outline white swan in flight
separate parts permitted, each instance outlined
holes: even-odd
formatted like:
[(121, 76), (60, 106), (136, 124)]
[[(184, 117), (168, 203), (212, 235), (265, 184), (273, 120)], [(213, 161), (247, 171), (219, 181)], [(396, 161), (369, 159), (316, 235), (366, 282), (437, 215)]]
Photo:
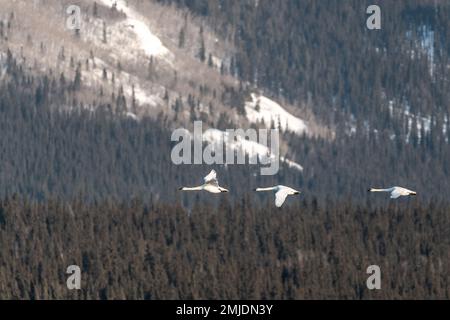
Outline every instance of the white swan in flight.
[(412, 195), (414, 196), (418, 194), (416, 192), (402, 187), (396, 187), (398, 186), (389, 188), (385, 189), (382, 189), (372, 188), (367, 191), (372, 192), (387, 192), (391, 194), (390, 197), (392, 199), (396, 199), (402, 196), (408, 196)]
[(281, 185), (265, 188), (257, 188), (254, 190), (258, 192), (265, 191), (274, 191), (275, 193), (275, 204), (277, 207), (281, 207), (285, 201), (285, 200), (288, 195), (296, 195), (300, 194), (300, 191), (298, 191), (289, 187), (288, 187)]
[(217, 171), (213, 170), (204, 178), (204, 184), (200, 186), (196, 187), (183, 187), (178, 190), (187, 191), (201, 191), (203, 190), (212, 193), (219, 193), (228, 192), (230, 191), (226, 189), (219, 186), (217, 178), (216, 172)]

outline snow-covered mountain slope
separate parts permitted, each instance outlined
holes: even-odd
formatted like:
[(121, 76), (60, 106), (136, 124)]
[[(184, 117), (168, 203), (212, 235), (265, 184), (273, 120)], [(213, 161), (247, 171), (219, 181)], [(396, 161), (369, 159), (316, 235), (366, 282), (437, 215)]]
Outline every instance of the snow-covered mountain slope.
[(264, 124), (269, 128), (273, 122), (276, 128), (279, 128), (285, 131), (290, 131), (298, 134), (302, 134), (308, 132), (308, 128), (305, 121), (291, 114), (280, 105), (274, 101), (264, 96), (253, 93), (251, 95), (252, 101), (247, 102), (245, 108), (248, 120), (252, 123), (264, 122)]
[(99, 3), (123, 12), (126, 16), (126, 20), (120, 24), (125, 28), (131, 28), (136, 37), (139, 44), (149, 58), (152, 56), (165, 58), (169, 57), (173, 59), (173, 54), (163, 45), (161, 40), (157, 36), (153, 34), (148, 26), (145, 22), (145, 19), (130, 6), (129, 6), (127, 1), (121, 0), (99, 0)]
[[(246, 105), (247, 117), (237, 114), (230, 101), (226, 101), (227, 90), (238, 91), (240, 81), (230, 73), (231, 59), (234, 55), (232, 40), (223, 38), (210, 29), (205, 21), (173, 6), (160, 5), (157, 1), (125, 0), (80, 0), (75, 3), (80, 9), (81, 28), (77, 31), (66, 26), (71, 17), (67, 9), (75, 4), (71, 0), (36, 0), (32, 2), (0, 0), (0, 7), (9, 14), (0, 15), (0, 20), (9, 27), (4, 30), (6, 42), (0, 38), (0, 53), (9, 50), (21, 58), (19, 62), (35, 73), (45, 73), (50, 72), (71, 82), (78, 72), (81, 79), (81, 87), (76, 98), (85, 106), (101, 103), (114, 105), (117, 94), (123, 94), (126, 99), (123, 112), (129, 112), (139, 118), (164, 114), (178, 123), (190, 123), (192, 118), (207, 117), (209, 123), (216, 123), (223, 112), (239, 127), (254, 122), (264, 121), (267, 127), (273, 121), (280, 124), (281, 129), (301, 133), (311, 131), (303, 120), (291, 114), (279, 104), (265, 97), (254, 94)], [(205, 61), (201, 61), (199, 53), (203, 47)], [(68, 106), (73, 99), (68, 98)]]
[[(138, 121), (144, 117), (164, 116), (174, 128), (181, 126), (188, 128), (192, 125), (193, 119), (202, 119), (207, 127), (217, 127), (221, 118), (230, 119), (230, 129), (237, 128), (247, 129), (249, 124), (258, 123), (270, 127), (272, 122), (281, 129), (299, 134), (319, 134), (317, 122), (302, 120), (298, 110), (295, 115), (287, 110), (296, 110), (292, 105), (281, 105), (265, 96), (254, 93), (246, 104), (238, 107), (245, 108), (246, 114), (236, 111), (235, 101), (241, 101), (246, 92), (256, 92), (261, 89), (246, 84), (241, 88), (242, 83), (231, 70), (231, 61), (234, 55), (233, 39), (224, 39), (200, 17), (194, 17), (187, 11), (171, 6), (160, 5), (156, 0), (79, 0), (75, 2), (68, 0), (46, 0), (20, 1), (0, 0), (0, 6), (5, 14), (0, 14), (0, 19), (7, 28), (3, 28), (4, 36), (0, 40), (0, 60), (4, 60), (8, 49), (30, 73), (51, 75), (54, 79), (71, 85), (76, 77), (81, 78), (79, 88), (70, 92), (63, 103), (54, 107), (67, 109), (81, 107), (92, 110), (93, 106), (104, 105), (121, 116)], [(251, 141), (243, 140), (235, 143), (232, 147), (243, 150), (250, 156), (267, 156), (270, 152), (267, 147)], [(81, 28), (77, 31), (66, 26), (70, 15), (66, 10), (72, 5), (79, 6), (81, 15)], [(211, 142), (223, 133), (211, 128), (204, 137)], [(279, 158), (297, 171), (303, 169), (300, 164), (288, 159)], [(288, 147), (281, 136), (282, 155), (289, 154)], [(240, 95), (238, 99), (227, 99), (231, 93)], [(203, 46), (203, 60), (199, 53)], [(0, 61), (0, 79), (3, 74)]]
[[(61, 75), (70, 82), (78, 71), (81, 78), (81, 88), (77, 100), (86, 106), (101, 103), (107, 104), (122, 91), (126, 99), (126, 111), (135, 113), (138, 117), (149, 116), (156, 116), (162, 112), (180, 122), (190, 119), (190, 110), (171, 110), (176, 100), (187, 105), (188, 96), (195, 99), (198, 104), (215, 106), (216, 111), (211, 116), (219, 115), (220, 111), (231, 109), (221, 101), (221, 93), (224, 86), (231, 87), (236, 86), (237, 80), (222, 71), (227, 69), (234, 46), (213, 32), (200, 18), (193, 17), (187, 12), (174, 7), (161, 5), (157, 1), (123, 0), (80, 0), (75, 3), (68, 0), (37, 0), (28, 2), (20, 1), (0, 0), (0, 6), (5, 13), (0, 15), (0, 20), (4, 26), (0, 40), (0, 50), (4, 55), (9, 49), (30, 72), (41, 73), (51, 72), (59, 77)], [(72, 18), (70, 14), (77, 11), (67, 11), (73, 5), (77, 6), (81, 15), (80, 29), (76, 31), (68, 26)], [(204, 47), (204, 56), (212, 58), (212, 64), (200, 60), (198, 54), (202, 43)], [(179, 40), (182, 32), (183, 41)], [(199, 94), (199, 87), (204, 91)]]

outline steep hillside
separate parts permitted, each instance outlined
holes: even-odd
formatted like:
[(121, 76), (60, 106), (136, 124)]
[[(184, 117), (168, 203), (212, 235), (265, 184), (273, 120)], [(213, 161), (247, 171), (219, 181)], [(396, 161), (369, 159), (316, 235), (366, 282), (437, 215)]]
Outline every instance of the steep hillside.
[[(164, 197), (174, 199), (171, 191), (181, 183), (204, 175), (206, 169), (189, 166), (174, 167), (170, 160), (170, 131), (181, 126), (192, 133), (194, 120), (203, 120), (204, 140), (214, 146), (227, 136), (226, 129), (241, 128), (277, 127), (283, 130), (280, 157), (282, 170), (274, 177), (252, 177), (255, 171), (228, 166), (218, 166), (225, 174), (224, 180), (238, 185), (235, 196), (254, 182), (264, 184), (292, 182), (322, 198), (348, 196), (364, 202), (368, 184), (402, 184), (431, 191), (423, 194), (424, 199), (444, 198), (442, 190), (448, 190), (448, 163), (450, 124), (448, 113), (448, 44), (445, 17), (449, 7), (443, 2), (394, 2), (384, 4), (384, 30), (373, 34), (364, 29), (359, 33), (356, 27), (366, 16), (362, 5), (353, 3), (337, 6), (335, 1), (320, 5), (310, 0), (300, 1), (298, 7), (288, 1), (271, 14), (274, 4), (265, 0), (257, 1), (253, 7), (237, 1), (206, 1), (207, 7), (197, 6), (202, 1), (78, 1), (82, 17), (79, 31), (66, 27), (73, 17), (67, 11), (71, 1), (42, 0), (30, 2), (0, 0), (0, 74), (2, 113), (6, 125), (2, 127), (2, 142), (1, 193), (6, 194), (16, 192), (41, 197), (54, 192), (68, 197), (87, 189), (100, 198), (110, 193), (121, 198), (153, 191)], [(250, 158), (257, 156), (272, 158), (270, 150), (261, 144), (242, 139), (231, 144), (233, 150), (244, 149)], [(315, 22), (314, 13), (329, 22), (340, 21), (333, 28)], [(284, 18), (296, 32), (289, 32), (281, 22)], [(156, 157), (147, 157), (156, 150), (167, 150)], [(162, 169), (169, 173), (167, 177), (157, 178)], [(60, 147), (47, 152), (57, 140)], [(30, 136), (29, 132), (41, 132), (41, 137)], [(49, 110), (65, 111), (60, 117)], [(127, 168), (133, 167), (133, 174), (127, 177)], [(19, 147), (11, 148), (9, 141), (15, 141)], [(76, 158), (71, 154), (77, 150), (83, 150)], [(29, 164), (37, 157), (39, 166)], [(55, 118), (65, 122), (55, 126)], [(150, 126), (158, 126), (157, 131), (150, 131)], [(256, 71), (257, 77), (252, 77), (250, 70)], [(97, 142), (97, 134), (105, 138)], [(162, 184), (166, 191), (157, 191)], [(295, 24), (294, 15), (301, 17)], [(87, 123), (94, 127), (86, 131)], [(96, 170), (88, 168), (94, 162)]]
[[(327, 123), (335, 129), (352, 132), (357, 122), (363, 123), (372, 132), (388, 131), (391, 135), (406, 127), (410, 116), (418, 125), (413, 130), (420, 130), (433, 117), (447, 119), (450, 111), (448, 103), (450, 88), (448, 73), (450, 65), (450, 2), (442, 0), (361, 1), (357, 0), (342, 1), (334, 0), (319, 3), (314, 0), (291, 1), (275, 0), (241, 1), (201, 0), (158, 0), (158, 2), (189, 9), (206, 20), (216, 30), (233, 39), (235, 74), (252, 84), (270, 91), (277, 97), (282, 97), (296, 104), (305, 104), (322, 123)], [(379, 5), (382, 17), (381, 30), (369, 30), (366, 26), (366, 9), (373, 4)], [(392, 105), (397, 112), (391, 112)]]
[[(246, 104), (253, 102), (250, 93), (258, 93), (258, 88), (242, 82), (233, 76), (231, 65), (234, 58), (234, 47), (230, 39), (214, 32), (202, 18), (194, 17), (188, 10), (162, 5), (152, 1), (122, 1), (105, 0), (76, 2), (81, 11), (80, 29), (70, 29), (76, 13), (70, 7), (72, 1), (39, 0), (32, 2), (2, 0), (2, 35), (0, 39), (0, 51), (4, 57), (9, 49), (29, 74), (49, 75), (71, 84), (74, 90), (64, 100), (53, 107), (66, 110), (80, 107), (90, 109), (99, 104), (104, 104), (117, 114), (137, 120), (147, 117), (155, 118), (161, 114), (168, 118), (172, 129), (180, 125), (190, 130), (194, 120), (201, 120), (209, 127), (220, 127), (226, 123), (229, 128), (248, 128), (251, 124), (268, 127), (280, 120), (280, 109), (283, 115), (292, 113), (291, 118), (304, 118), (281, 128), (313, 135), (328, 132), (313, 120), (311, 113), (286, 103), (273, 113), (268, 112), (261, 118), (246, 114)], [(288, 152), (287, 144), (283, 144), (284, 153)], [(309, 130), (305, 130), (307, 121), (310, 125)]]

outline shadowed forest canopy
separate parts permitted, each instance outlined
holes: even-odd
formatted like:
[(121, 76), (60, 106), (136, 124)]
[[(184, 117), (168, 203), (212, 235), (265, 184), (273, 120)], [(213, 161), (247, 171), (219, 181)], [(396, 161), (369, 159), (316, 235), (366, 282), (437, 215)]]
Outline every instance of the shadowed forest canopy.
[[(449, 299), (450, 228), (449, 207), (435, 205), (427, 207), (403, 204), (393, 204), (386, 209), (367, 209), (344, 203), (330, 204), (326, 207), (318, 206), (316, 201), (304, 201), (281, 211), (270, 207), (255, 207), (246, 200), (233, 205), (224, 200), (217, 209), (198, 203), (189, 215), (180, 205), (154, 204), (144, 205), (138, 200), (126, 205), (115, 202), (104, 202), (86, 206), (82, 201), (64, 202), (51, 200), (44, 204), (9, 197), (0, 203), (0, 298), (43, 299), (335, 299)], [(82, 290), (69, 291), (66, 287), (66, 267), (74, 263), (82, 268)], [(379, 265), (382, 271), (382, 290), (367, 290), (367, 267), (374, 264)]]

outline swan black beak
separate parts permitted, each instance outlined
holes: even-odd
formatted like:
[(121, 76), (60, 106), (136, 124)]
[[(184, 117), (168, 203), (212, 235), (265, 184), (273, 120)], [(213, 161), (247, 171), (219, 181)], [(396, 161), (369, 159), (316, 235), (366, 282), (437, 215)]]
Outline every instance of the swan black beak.
[(299, 195), (301, 193), (299, 192), (295, 192), (295, 195)]
[(412, 193), (410, 193), (410, 195), (415, 196), (418, 194), (415, 192)]
[(183, 187), (181, 187), (178, 189), (179, 191), (183, 190)]

